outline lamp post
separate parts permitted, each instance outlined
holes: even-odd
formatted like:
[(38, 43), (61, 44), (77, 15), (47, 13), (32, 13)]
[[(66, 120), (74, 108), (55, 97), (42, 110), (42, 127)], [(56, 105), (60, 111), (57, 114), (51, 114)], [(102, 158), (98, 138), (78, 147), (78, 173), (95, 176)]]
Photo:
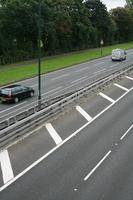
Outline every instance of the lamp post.
[(41, 107), (41, 0), (39, 0), (38, 9), (38, 105), (40, 109)]
[(101, 55), (102, 57), (103, 53), (102, 47), (104, 43), (103, 39), (102, 38), (100, 42), (101, 50)]

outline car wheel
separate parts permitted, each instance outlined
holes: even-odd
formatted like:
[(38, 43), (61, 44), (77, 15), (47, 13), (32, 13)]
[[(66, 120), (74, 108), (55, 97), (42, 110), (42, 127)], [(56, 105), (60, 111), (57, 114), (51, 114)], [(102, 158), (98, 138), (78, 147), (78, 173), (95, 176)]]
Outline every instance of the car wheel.
[(34, 95), (34, 93), (32, 92), (30, 92), (30, 97), (33, 97)]
[(16, 97), (14, 100), (15, 103), (18, 103), (19, 99)]

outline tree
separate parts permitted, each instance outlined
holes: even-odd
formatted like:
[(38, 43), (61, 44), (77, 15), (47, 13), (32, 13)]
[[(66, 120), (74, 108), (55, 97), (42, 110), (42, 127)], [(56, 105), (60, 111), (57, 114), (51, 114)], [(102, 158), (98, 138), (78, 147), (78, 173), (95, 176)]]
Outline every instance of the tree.
[(126, 0), (127, 6), (129, 8), (133, 8), (133, 0)]
[(106, 7), (100, 0), (86, 0), (85, 3), (85, 4), (89, 11), (90, 15), (90, 19), (92, 23), (92, 24), (95, 28), (97, 30), (98, 38), (98, 44), (100, 44), (100, 40), (103, 39), (105, 44), (108, 44), (110, 41), (111, 36), (112, 32), (112, 22)]
[(133, 11), (127, 8), (115, 8), (110, 11), (112, 18), (115, 22), (117, 26), (118, 29), (117, 34), (117, 39), (119, 42), (123, 42), (132, 41), (133, 39)]

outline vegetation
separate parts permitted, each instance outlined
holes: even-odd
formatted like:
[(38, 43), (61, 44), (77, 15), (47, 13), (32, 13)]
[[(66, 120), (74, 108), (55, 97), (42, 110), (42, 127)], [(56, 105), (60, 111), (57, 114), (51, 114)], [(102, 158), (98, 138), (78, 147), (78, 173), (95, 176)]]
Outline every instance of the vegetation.
[[(96, 58), (101, 57), (101, 49), (99, 48), (95, 48), (97, 49), (93, 49), (84, 51), (75, 52), (67, 54), (60, 55), (56, 56), (48, 57), (43, 60), (42, 61), (41, 66), (42, 70), (41, 68), (42, 73), (46, 73), (59, 69), (70, 66), (74, 64), (80, 63), (86, 61)], [(20, 80), (30, 77), (35, 76), (37, 73), (38, 65), (37, 61), (32, 61), (32, 63), (28, 64), (28, 62), (26, 63), (19, 63), (15, 65), (9, 65), (1, 66), (0, 69), (0, 85), (2, 85)], [(111, 53), (111, 50), (115, 48), (121, 48), (128, 49), (133, 47), (133, 42), (130, 43), (115, 45), (103, 48), (103, 56), (112, 54)]]
[[(133, 41), (133, 0), (127, 0), (127, 5), (123, 8), (117, 8), (112, 10), (108, 13), (106, 6), (99, 0), (41, 0), (41, 44), (42, 56), (56, 55), (62, 53), (87, 49), (100, 46), (100, 41), (103, 40), (104, 42), (104, 46), (120, 43)], [(38, 0), (0, 0), (0, 65), (4, 65), (8, 63), (12, 63), (24, 60), (28, 60), (37, 57), (38, 45)]]

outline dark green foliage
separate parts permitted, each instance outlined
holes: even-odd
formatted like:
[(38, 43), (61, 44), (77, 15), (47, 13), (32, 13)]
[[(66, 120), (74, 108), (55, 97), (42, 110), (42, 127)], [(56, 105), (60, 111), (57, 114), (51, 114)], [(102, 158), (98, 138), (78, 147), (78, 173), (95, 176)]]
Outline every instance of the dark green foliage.
[[(41, 40), (42, 56), (48, 55), (52, 55), (60, 53), (89, 48), (92, 47), (96, 47), (100, 45), (100, 40), (103, 39), (105, 45), (111, 44), (117, 42), (129, 41), (133, 39), (132, 37), (133, 19), (133, 12), (131, 8), (132, 4), (132, 0), (127, 1), (127, 8), (112, 10), (109, 14), (105, 5), (99, 0), (41, 0)], [(0, 63), (3, 64), (34, 58), (37, 57), (38, 45), (38, 0), (0, 0), (1, 7), (0, 8)], [(124, 25), (128, 23), (128, 26)]]

